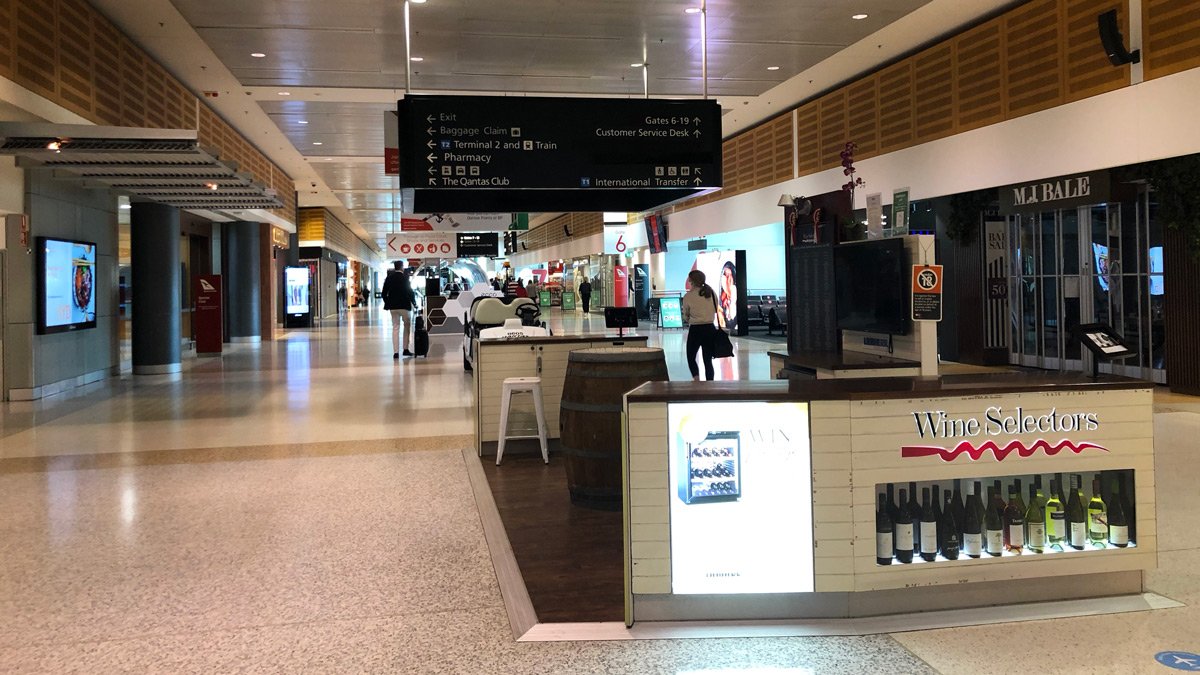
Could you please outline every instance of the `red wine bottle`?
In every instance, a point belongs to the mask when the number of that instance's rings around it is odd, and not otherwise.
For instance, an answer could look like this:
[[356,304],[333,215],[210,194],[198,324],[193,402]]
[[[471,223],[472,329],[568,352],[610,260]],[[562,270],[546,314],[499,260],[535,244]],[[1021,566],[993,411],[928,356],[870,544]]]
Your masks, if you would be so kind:
[[919,527],[920,557],[927,562],[933,562],[936,558],[938,551],[937,520],[931,504],[930,487],[922,488],[922,503]]
[[973,558],[981,557],[983,550],[983,524],[985,509],[980,498],[981,482],[977,481],[973,483],[973,492],[968,496],[965,508],[965,521],[963,527],[963,536],[962,547],[967,556]]
[[893,531],[894,525],[889,512],[887,498],[882,492],[878,497],[879,504],[876,515],[876,533],[877,565],[891,565],[894,554]]
[[896,550],[896,557],[899,562],[907,564],[913,561],[913,532],[914,528],[913,517],[909,509],[906,489],[900,489],[899,493],[900,499],[900,504],[898,517],[895,522],[894,539]]
[[955,521],[951,502],[953,498],[951,493],[945,492],[945,505],[941,511],[941,518],[938,529],[941,539],[939,546],[942,556],[948,560],[956,560],[960,552],[960,542],[959,533],[960,527]]

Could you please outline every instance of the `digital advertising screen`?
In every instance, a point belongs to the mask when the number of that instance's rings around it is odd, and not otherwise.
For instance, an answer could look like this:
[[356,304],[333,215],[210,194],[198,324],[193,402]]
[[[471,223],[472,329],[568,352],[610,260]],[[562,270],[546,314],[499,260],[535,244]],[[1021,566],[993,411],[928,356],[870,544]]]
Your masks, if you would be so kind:
[[37,241],[39,276],[39,315],[38,334],[44,334],[96,327],[96,275],[97,249],[95,243],[39,237]]
[[704,272],[706,279],[706,283],[716,291],[718,306],[721,311],[725,329],[730,332],[737,332],[739,318],[738,305],[739,290],[738,285],[737,251],[705,251],[698,254],[692,268]]
[[310,270],[306,267],[286,267],[285,272],[285,285],[286,313],[291,314],[307,314],[310,310],[310,287],[309,280]]
[[668,406],[670,498],[671,577],[673,594],[729,594],[813,592],[813,563],[812,492],[808,403],[744,402],[699,403],[673,403]]
[[683,324],[681,312],[680,298],[676,297],[665,297],[659,299],[660,307],[660,320],[661,328],[682,328]]

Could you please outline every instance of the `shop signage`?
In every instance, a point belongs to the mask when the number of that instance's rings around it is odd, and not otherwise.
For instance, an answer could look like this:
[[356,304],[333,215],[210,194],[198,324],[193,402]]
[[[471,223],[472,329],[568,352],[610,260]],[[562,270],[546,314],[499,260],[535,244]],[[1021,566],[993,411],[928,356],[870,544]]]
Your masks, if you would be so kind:
[[414,257],[429,258],[458,258],[456,235],[451,232],[438,232],[406,232],[389,234],[387,238],[387,245],[386,254],[389,259]]
[[965,454],[972,460],[977,460],[990,452],[998,462],[1015,453],[1024,459],[1040,452],[1053,457],[1066,449],[1077,455],[1087,450],[1109,451],[1105,447],[1089,442],[1079,442],[1065,439],[1053,444],[1041,438],[1029,444],[1019,440],[1011,440],[1003,445],[989,439],[978,444],[968,439],[1026,434],[1077,433],[1099,431],[1100,425],[1098,414],[1093,412],[1059,412],[1055,407],[1042,414],[1029,414],[1021,406],[1010,412],[998,406],[988,407],[980,416],[953,416],[942,410],[912,413],[919,439],[963,439],[953,447],[920,444],[901,446],[901,457],[908,458],[939,456],[943,461],[950,462]]
[[271,228],[272,244],[278,248],[285,249],[289,247],[290,233],[282,228],[276,227]]
[[1087,173],[1012,185],[999,189],[1001,213],[1050,211],[1057,209],[1109,202],[1111,192],[1111,185],[1109,171],[1098,171]]
[[1009,343],[1008,288],[1008,261],[1009,251],[1007,221],[998,219],[985,219],[984,227],[986,303],[985,304],[985,321],[986,347],[993,349],[1007,348]]
[[917,321],[932,321],[936,322],[942,320],[942,291],[943,265],[913,265],[911,298],[912,308],[912,320]]
[[538,295],[538,304],[542,307],[549,308],[552,304],[552,295],[550,290],[539,290]]
[[496,232],[508,230],[512,222],[512,214],[500,213],[430,213],[426,214],[402,214],[401,231],[405,232],[414,231],[441,231]]
[[661,328],[682,328],[683,324],[681,310],[680,298],[676,297],[664,297],[659,300],[660,306],[660,313],[659,315]]
[[721,187],[722,137],[719,106],[712,100],[673,100],[409,95],[399,102],[400,187],[427,189],[696,189]]
[[611,224],[604,226],[604,253],[611,255],[624,255],[636,249],[646,247],[648,243],[645,229],[642,225],[633,226],[625,224]]
[[563,310],[570,311],[576,309],[576,303],[575,292],[568,290],[564,290],[561,295],[561,306]]
[[385,175],[398,175],[400,167],[399,138],[398,119],[396,111],[384,111],[384,143]]
[[508,229],[516,231],[525,231],[529,230],[529,213],[517,213],[512,215],[512,219]]

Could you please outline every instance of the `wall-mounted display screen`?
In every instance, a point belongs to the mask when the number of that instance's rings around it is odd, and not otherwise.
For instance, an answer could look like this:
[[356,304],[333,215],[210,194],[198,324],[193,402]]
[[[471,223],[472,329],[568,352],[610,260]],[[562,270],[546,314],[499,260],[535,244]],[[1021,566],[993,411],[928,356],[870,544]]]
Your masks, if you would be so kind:
[[813,543],[809,420],[807,403],[723,402],[719,403],[673,403],[667,408],[670,439],[669,464],[672,592],[676,594],[719,594],[813,592]]
[[285,272],[285,283],[286,313],[291,314],[306,314],[310,312],[310,271],[308,267],[286,267]]
[[45,334],[96,327],[96,314],[97,248],[96,243],[40,237],[36,239],[38,278],[38,319],[37,333]]
[[457,234],[458,257],[486,257],[493,258],[498,255],[499,245],[499,233],[493,232],[485,233],[461,233]]
[[736,260],[737,251],[705,251],[697,254],[692,269],[701,270],[705,275],[707,284],[717,292],[717,304],[720,309],[722,322],[727,331],[733,332],[737,329],[739,317],[738,304],[739,289],[737,280],[738,276]]
[[888,334],[907,334],[909,330],[909,272],[908,257],[901,238],[843,244],[833,247],[837,321],[839,329]]

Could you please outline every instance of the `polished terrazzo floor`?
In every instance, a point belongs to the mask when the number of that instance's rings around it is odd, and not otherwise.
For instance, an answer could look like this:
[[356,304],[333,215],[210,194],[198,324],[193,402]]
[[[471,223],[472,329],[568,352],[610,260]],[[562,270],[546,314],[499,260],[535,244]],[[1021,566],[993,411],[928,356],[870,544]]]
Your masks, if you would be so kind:
[[[1149,577],[1150,588],[1189,606],[1153,612],[863,637],[728,639],[563,643],[514,643],[460,451],[470,443],[470,395],[455,337],[436,338],[429,360],[391,361],[388,327],[359,311],[339,327],[293,332],[259,347],[238,347],[220,359],[189,359],[179,378],[117,378],[49,401],[4,405],[0,414],[0,672],[88,673],[361,672],[432,673],[1000,673],[1034,665],[1048,672],[1170,672],[1152,661],[1156,650],[1200,651],[1200,552],[1190,531],[1200,515],[1196,465],[1189,456],[1200,430],[1200,400],[1165,396],[1157,420],[1160,569]],[[766,342],[745,342],[727,377],[766,378]],[[674,356],[682,350],[682,332],[651,335]],[[600,330],[600,322],[569,320],[566,330]],[[669,358],[672,378],[687,377],[682,358]]]

